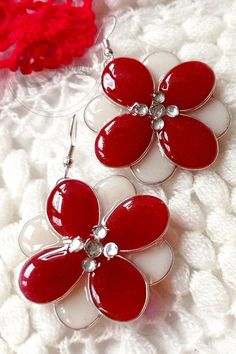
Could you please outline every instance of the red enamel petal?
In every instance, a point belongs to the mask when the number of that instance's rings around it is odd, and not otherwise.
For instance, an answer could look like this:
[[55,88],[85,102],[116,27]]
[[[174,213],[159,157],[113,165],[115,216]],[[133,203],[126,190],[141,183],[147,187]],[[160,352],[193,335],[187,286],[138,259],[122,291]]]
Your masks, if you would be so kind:
[[81,261],[86,257],[83,251],[70,253],[58,247],[56,248],[47,249],[40,252],[31,258],[24,264],[19,277],[19,285],[22,292],[26,298],[33,302],[41,303],[45,303],[53,301],[64,295],[74,284],[78,280],[82,273]]
[[47,201],[47,214],[49,221],[55,230],[62,236],[74,237],[79,236],[83,238],[89,236],[92,230],[93,226],[97,224],[99,220],[99,207],[97,199],[92,189],[86,184],[77,180],[68,179],[57,184],[50,194]]
[[205,102],[212,95],[215,85],[215,77],[214,73],[210,67],[204,63],[197,61],[192,61],[179,64],[168,72],[163,79],[160,84],[159,90],[164,92],[166,98],[165,101],[165,106],[172,105],[176,105],[181,110],[186,110],[195,108]]
[[95,144],[95,152],[98,159],[104,164],[109,167],[119,167],[131,165],[139,159],[145,152],[149,146],[153,135],[153,131],[151,127],[151,116],[145,116],[142,117],[129,114],[125,114],[115,118],[104,126],[97,137]]
[[205,168],[215,161],[218,151],[218,143],[214,134],[205,124],[191,117],[181,115],[176,118],[170,118],[166,116],[163,118],[164,126],[159,132],[159,140],[162,148],[167,157],[178,166],[188,169],[200,169]]
[[149,106],[152,101],[152,95],[154,91],[154,84],[151,75],[146,67],[140,62],[134,59],[130,58],[116,58],[107,64],[107,65],[103,71],[101,80],[103,89],[106,95],[111,99],[116,102],[125,106],[132,106],[136,102],[145,104]]
[[105,240],[106,242],[115,242],[118,246],[120,250],[135,250],[149,245],[156,241],[166,230],[169,218],[169,214],[167,206],[165,205],[163,201],[156,197],[148,195],[139,195],[128,199],[118,205],[108,218],[106,222],[106,225],[109,230]]
[[89,288],[92,299],[95,305],[102,314],[113,320],[120,321],[127,321],[132,320],[138,317],[146,307],[147,299],[148,295],[147,290],[147,286],[141,273],[127,260],[118,256],[108,260],[102,261],[100,267],[94,272],[89,275]]

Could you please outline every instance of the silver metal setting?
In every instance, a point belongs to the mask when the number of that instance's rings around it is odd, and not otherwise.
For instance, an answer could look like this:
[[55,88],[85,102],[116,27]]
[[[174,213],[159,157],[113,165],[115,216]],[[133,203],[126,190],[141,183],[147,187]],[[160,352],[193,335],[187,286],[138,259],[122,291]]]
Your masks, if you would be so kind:
[[62,252],[66,252],[67,250],[71,253],[75,252],[79,252],[82,250],[84,250],[88,257],[82,260],[82,267],[84,271],[89,273],[93,271],[97,268],[99,264],[95,259],[96,258],[100,256],[103,252],[106,245],[105,246],[100,242],[98,238],[93,237],[89,237],[85,242],[79,236],[73,239],[72,239],[68,237],[63,237],[63,245],[60,251]]
[[151,125],[152,123],[152,128],[155,130],[159,130],[163,128],[164,126],[164,121],[159,119],[165,115],[169,116],[169,117],[173,118],[177,117],[180,113],[180,112],[179,108],[175,105],[171,105],[167,106],[167,107],[163,104],[165,100],[165,96],[163,92],[158,91],[153,93],[152,98],[152,103],[150,107],[149,107],[145,104],[137,102],[136,102],[130,107],[128,107],[128,109],[133,115],[144,116],[148,115],[152,116],[153,119]]
[[163,129],[164,125],[164,121],[159,118],[164,117],[162,116],[167,115],[169,117],[173,118],[177,117],[180,113],[180,112],[179,108],[175,105],[171,105],[167,106],[167,107],[163,104],[165,100],[165,96],[164,93],[158,91],[153,94],[153,100],[151,105],[149,109],[149,114],[153,117],[152,126],[154,130],[159,130]]
[[[99,225],[94,226],[93,230],[93,234],[84,242],[79,235],[77,238],[72,239],[68,237],[63,237],[62,241],[63,243],[62,247],[60,251],[63,252],[69,251],[70,253],[75,252],[79,252],[82,250],[84,250],[88,257],[82,260],[82,267],[85,272],[88,273],[92,272],[99,266],[99,262],[96,261],[96,258],[100,257],[103,254],[106,258],[110,259],[117,255],[118,255],[119,251],[118,247],[114,242],[109,242],[106,244],[104,246],[100,240],[106,237],[108,230],[105,223],[103,219]],[[113,208],[111,212],[114,210]]]

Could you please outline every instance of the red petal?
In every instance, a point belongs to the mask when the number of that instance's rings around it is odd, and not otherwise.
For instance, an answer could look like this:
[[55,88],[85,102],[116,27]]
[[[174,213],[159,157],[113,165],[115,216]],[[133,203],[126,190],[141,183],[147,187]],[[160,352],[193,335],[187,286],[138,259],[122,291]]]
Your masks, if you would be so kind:
[[167,206],[165,205],[163,201],[156,197],[147,195],[139,195],[128,199],[118,205],[108,218],[106,222],[106,225],[109,230],[105,240],[107,242],[115,242],[118,246],[120,250],[127,250],[132,251],[149,245],[156,241],[166,230],[169,218],[169,214]]
[[102,314],[113,320],[120,321],[127,321],[132,320],[138,317],[146,307],[148,293],[147,292],[147,285],[141,273],[127,260],[118,256],[108,260],[101,262],[100,267],[96,269],[93,273],[89,274],[89,288],[92,299],[95,305]]
[[102,86],[105,93],[109,98],[118,103],[127,106],[132,106],[136,102],[145,104],[149,106],[152,101],[152,94],[154,91],[154,84],[151,75],[146,67],[140,62],[134,59],[130,58],[116,58],[107,64],[102,74]]
[[58,247],[56,248],[47,249],[40,252],[31,258],[24,264],[19,277],[19,285],[21,290],[25,297],[31,301],[39,303],[45,303],[53,301],[64,295],[74,284],[78,280],[82,273],[81,261],[86,257],[83,251],[70,253]]
[[202,104],[212,95],[215,85],[215,77],[214,73],[210,67],[204,63],[197,61],[192,61],[179,64],[168,72],[163,79],[160,84],[159,90],[164,92],[166,98],[165,101],[165,106],[172,105],[176,105],[181,110],[186,110],[195,108]]
[[153,135],[153,131],[151,127],[151,120],[150,116],[146,116],[140,117],[129,114],[125,114],[115,118],[104,126],[100,131],[95,142],[95,152],[98,159],[104,164],[109,167],[120,167],[129,166],[141,158],[149,146]]
[[89,236],[92,230],[93,226],[97,224],[99,220],[99,207],[97,199],[92,189],[86,184],[80,181],[67,179],[61,182],[53,189],[47,201],[47,214],[49,221],[55,230],[62,236],[68,236],[72,238],[77,236],[84,237],[82,238]]
[[218,151],[218,143],[214,134],[205,124],[191,117],[181,115],[176,118],[163,117],[164,127],[159,132],[159,141],[163,150],[167,157],[177,165],[183,168],[190,169],[200,169],[205,168],[215,161]]

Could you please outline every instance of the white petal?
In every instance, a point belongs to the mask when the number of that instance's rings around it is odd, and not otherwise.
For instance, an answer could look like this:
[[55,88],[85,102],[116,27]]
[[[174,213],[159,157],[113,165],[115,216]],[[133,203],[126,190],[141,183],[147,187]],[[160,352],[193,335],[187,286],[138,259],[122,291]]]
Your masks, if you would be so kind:
[[87,288],[87,274],[84,275],[68,294],[61,300],[55,304],[55,310],[58,317],[61,322],[65,325],[73,329],[81,329],[86,328],[92,325],[96,321],[99,316],[99,312],[98,311],[90,299]]
[[211,129],[213,130],[217,137],[218,137],[225,133],[225,132],[228,128],[230,124],[230,114],[226,107],[222,102],[215,98],[211,98],[207,103],[200,108],[194,111],[188,112],[188,115],[190,115],[198,119],[205,124]]
[[85,122],[89,128],[95,132],[99,132],[102,127],[111,120],[122,113],[122,108],[114,103],[108,100],[104,95],[101,95],[94,98],[94,99],[89,102],[84,111],[84,118]]
[[148,69],[149,69],[156,84],[156,89],[158,89],[158,84],[162,77],[171,69],[180,63],[180,61],[178,57],[171,53],[170,52],[160,51],[161,52],[156,52],[146,57],[143,62]]
[[174,257],[173,252],[169,244],[165,240],[161,244],[157,244],[146,249],[146,250],[130,254],[128,257],[137,267],[140,270],[145,274],[151,285],[155,284],[164,278],[170,270],[173,264]]
[[99,200],[101,209],[101,213],[102,217],[108,213],[112,208],[120,202],[126,199],[135,195],[136,191],[134,186],[126,177],[119,175],[114,175],[100,181],[96,184],[94,188]]
[[61,240],[53,232],[47,222],[43,215],[39,215],[29,220],[23,227],[19,236],[19,244],[22,251],[26,256],[30,257],[36,253],[43,248],[50,245],[60,244]]
[[172,175],[175,169],[175,165],[166,158],[161,152],[159,148],[157,139],[154,139],[151,147],[145,156],[137,163],[130,167],[135,177],[141,182],[145,184],[156,184],[160,183],[164,181]]

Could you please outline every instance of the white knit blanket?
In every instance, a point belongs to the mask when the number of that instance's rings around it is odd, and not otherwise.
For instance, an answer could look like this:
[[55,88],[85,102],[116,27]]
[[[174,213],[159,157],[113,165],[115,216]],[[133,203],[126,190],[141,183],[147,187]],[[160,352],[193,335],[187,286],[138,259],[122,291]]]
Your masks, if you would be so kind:
[[[171,212],[172,226],[169,237],[175,249],[176,259],[173,270],[163,282],[156,286],[155,311],[151,319],[139,320],[134,324],[120,325],[102,319],[97,326],[85,332],[74,332],[61,325],[57,320],[50,305],[33,305],[22,297],[17,287],[18,272],[25,259],[18,246],[18,233],[25,221],[43,212],[47,194],[63,172],[62,161],[69,143],[68,132],[71,114],[77,111],[79,119],[78,147],[72,175],[92,185],[100,179],[118,171],[104,168],[97,162],[93,152],[94,135],[84,124],[82,114],[84,106],[96,90],[96,69],[98,65],[97,55],[90,51],[92,65],[87,71],[82,67],[79,76],[76,67],[66,70],[61,70],[49,77],[42,74],[25,78],[0,71],[0,164],[1,168],[0,215],[0,353],[35,354],[86,354],[230,354],[236,354],[236,152],[236,0],[179,0],[175,2],[160,0],[104,0],[94,0],[98,19],[110,12],[118,16],[118,25],[111,39],[115,54],[139,58],[158,49],[170,50],[184,60],[196,59],[204,61],[212,66],[218,78],[217,96],[229,106],[232,114],[232,124],[230,130],[220,141],[220,155],[214,167],[205,171],[193,173],[179,170],[169,182],[157,187],[146,187],[135,182],[138,192],[159,195],[167,202]],[[117,170],[131,178],[129,170]]]

